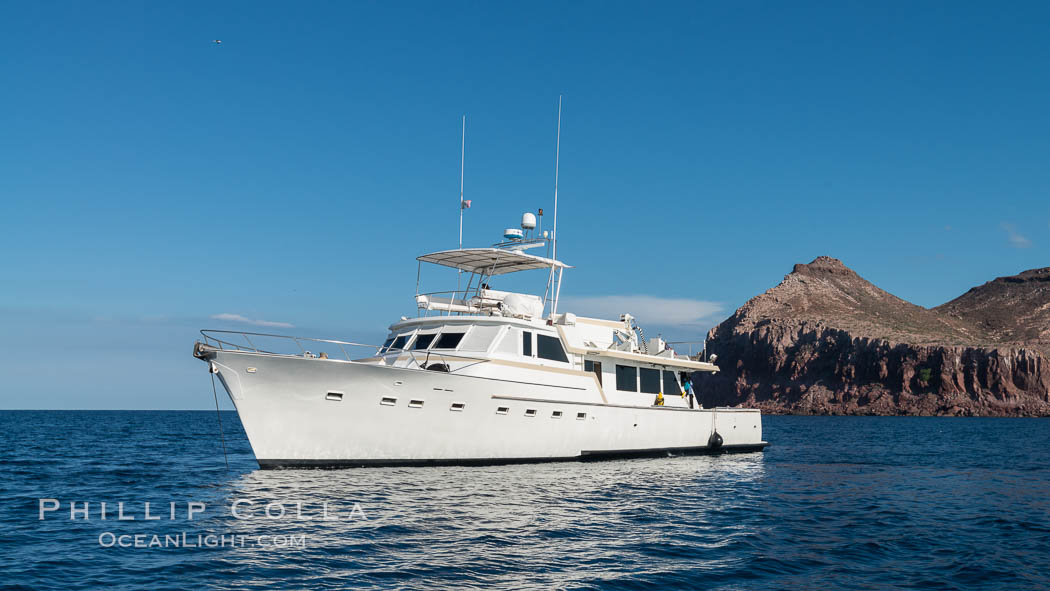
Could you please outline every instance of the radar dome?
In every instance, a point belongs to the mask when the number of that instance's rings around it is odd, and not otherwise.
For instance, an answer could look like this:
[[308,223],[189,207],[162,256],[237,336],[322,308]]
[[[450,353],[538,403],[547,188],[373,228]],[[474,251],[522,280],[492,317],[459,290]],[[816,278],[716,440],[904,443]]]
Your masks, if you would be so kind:
[[536,228],[537,222],[536,216],[532,212],[527,212],[523,214],[521,224],[522,229],[527,230],[531,230]]

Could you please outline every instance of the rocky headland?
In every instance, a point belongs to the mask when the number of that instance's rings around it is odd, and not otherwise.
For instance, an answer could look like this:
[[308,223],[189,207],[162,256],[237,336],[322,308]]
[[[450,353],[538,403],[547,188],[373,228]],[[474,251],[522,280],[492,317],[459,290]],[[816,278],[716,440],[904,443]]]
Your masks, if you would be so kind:
[[750,406],[772,413],[991,416],[1050,416],[1050,267],[992,280],[932,310],[911,304],[871,284],[837,259],[822,256],[807,264],[798,264],[777,286],[750,300],[708,333],[708,351],[717,355],[718,374],[696,375],[698,390],[705,406]]

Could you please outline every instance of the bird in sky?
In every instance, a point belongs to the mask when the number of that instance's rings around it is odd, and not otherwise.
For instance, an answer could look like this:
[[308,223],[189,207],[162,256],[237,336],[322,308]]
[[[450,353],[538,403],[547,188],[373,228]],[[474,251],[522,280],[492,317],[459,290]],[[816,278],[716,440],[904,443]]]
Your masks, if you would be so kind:
[[217,45],[221,45],[222,43],[222,41],[218,39],[216,39],[211,42]]

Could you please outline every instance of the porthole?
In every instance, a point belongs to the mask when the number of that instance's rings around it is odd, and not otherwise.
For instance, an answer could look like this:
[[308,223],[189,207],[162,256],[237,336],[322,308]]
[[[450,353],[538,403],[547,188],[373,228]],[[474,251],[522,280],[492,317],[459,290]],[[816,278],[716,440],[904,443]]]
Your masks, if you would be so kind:
[[585,420],[587,416],[587,412],[578,412],[576,416],[577,421],[578,420]]
[[558,419],[562,418],[563,412],[561,411],[553,411],[551,415],[553,419]]
[[341,401],[343,398],[343,393],[337,392],[327,392],[325,399],[331,401]]
[[409,408],[422,408],[424,404],[424,400],[410,400],[409,405],[408,403]]
[[380,403],[382,405],[392,406],[396,405],[397,398],[393,397],[382,397]]
[[498,407],[496,411],[496,414],[504,415],[508,414],[509,410],[509,407]]
[[537,413],[536,409],[527,409],[525,412],[525,416],[528,417],[535,417]]
[[457,402],[453,402],[450,407],[450,411],[459,412],[463,411],[465,408],[465,403]]

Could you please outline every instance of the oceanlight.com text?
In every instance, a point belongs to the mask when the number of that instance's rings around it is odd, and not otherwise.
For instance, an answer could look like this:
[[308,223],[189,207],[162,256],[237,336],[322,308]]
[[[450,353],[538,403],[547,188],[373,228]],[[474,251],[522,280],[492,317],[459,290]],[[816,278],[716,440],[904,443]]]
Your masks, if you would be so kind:
[[102,532],[98,538],[99,545],[105,548],[138,548],[142,549],[161,548],[243,548],[306,549],[306,535],[284,534],[251,535],[235,534],[193,534],[186,532],[174,534],[120,534],[112,532]]

